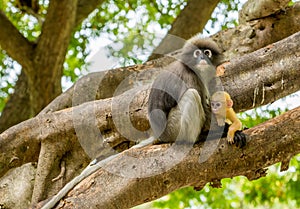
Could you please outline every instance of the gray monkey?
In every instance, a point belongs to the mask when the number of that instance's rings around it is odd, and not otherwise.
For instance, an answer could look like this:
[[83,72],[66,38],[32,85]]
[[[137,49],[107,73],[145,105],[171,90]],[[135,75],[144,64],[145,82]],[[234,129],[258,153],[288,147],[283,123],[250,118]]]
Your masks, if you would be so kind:
[[216,73],[216,67],[222,60],[222,54],[216,43],[209,39],[201,39],[194,37],[188,41],[183,48],[182,52],[177,60],[169,65],[165,69],[154,81],[149,97],[149,105],[148,109],[151,128],[156,141],[164,143],[167,142],[193,143],[198,137],[202,129],[209,130],[211,117],[210,98],[211,84],[215,77]]

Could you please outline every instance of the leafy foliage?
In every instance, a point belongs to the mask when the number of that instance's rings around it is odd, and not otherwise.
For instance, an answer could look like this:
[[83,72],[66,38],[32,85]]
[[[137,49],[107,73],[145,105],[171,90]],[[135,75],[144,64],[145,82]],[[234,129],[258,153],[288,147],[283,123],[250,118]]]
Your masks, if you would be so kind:
[[218,5],[214,12],[205,29],[205,32],[209,34],[211,29],[219,31],[219,30],[223,30],[228,28],[237,26],[238,22],[237,21],[237,13],[241,6],[245,1],[246,0],[222,0]]
[[266,106],[258,108],[239,114],[239,116],[244,125],[249,128],[264,122],[279,115],[288,110],[287,108],[281,109],[283,108],[279,108],[275,109],[268,107],[271,105],[266,105]]
[[[6,55],[5,51],[1,50],[3,52],[1,53],[0,51],[0,112],[4,107],[6,103],[9,96],[13,91],[14,84],[17,77],[18,71],[18,65],[16,62]],[[13,69],[15,68],[17,69],[13,71],[9,69]]]
[[110,0],[101,5],[90,17],[88,24],[84,27],[91,33],[92,37],[96,38],[100,34],[112,42],[108,47],[110,50],[110,55],[119,58],[119,64],[123,66],[143,62],[152,51],[154,46],[158,44],[162,37],[157,37],[157,31],[165,30],[163,31],[166,32],[168,28],[185,4],[185,0],[170,1],[172,0],[164,1],[133,0],[123,1],[114,1]]

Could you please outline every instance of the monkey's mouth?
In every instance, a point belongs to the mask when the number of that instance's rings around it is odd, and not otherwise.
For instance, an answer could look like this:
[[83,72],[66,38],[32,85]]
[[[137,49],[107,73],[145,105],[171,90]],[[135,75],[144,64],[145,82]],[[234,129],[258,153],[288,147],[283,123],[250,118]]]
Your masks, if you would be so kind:
[[206,60],[200,60],[200,61],[197,66],[198,67],[202,68],[201,67],[204,68],[202,67],[208,66],[209,66],[209,65]]
[[198,66],[202,66],[209,65],[207,61],[202,59],[201,61],[200,59],[200,63],[199,61]]

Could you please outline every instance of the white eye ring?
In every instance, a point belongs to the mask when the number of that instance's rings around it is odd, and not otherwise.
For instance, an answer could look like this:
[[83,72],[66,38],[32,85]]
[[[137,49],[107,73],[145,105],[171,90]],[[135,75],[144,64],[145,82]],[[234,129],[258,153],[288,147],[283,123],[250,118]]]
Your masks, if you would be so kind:
[[205,51],[204,49],[204,54],[209,58],[213,57],[212,56],[212,54],[211,50],[207,49]]
[[195,58],[199,57],[202,53],[202,51],[198,49],[196,50],[195,50],[193,55]]

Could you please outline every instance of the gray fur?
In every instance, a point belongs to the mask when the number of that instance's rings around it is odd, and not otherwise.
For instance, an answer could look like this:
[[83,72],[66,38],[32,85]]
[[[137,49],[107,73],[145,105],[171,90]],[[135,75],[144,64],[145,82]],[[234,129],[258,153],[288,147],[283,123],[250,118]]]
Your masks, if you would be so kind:
[[[158,140],[160,142],[173,142],[178,138],[176,134],[179,130],[178,127],[174,127],[166,125],[172,122],[169,114],[173,108],[175,108],[182,97],[188,89],[195,89],[198,93],[201,99],[202,107],[204,111],[204,116],[200,116],[205,120],[201,122],[202,126],[198,128],[201,130],[203,125],[205,124],[205,129],[209,129],[210,123],[211,111],[209,101],[210,96],[208,87],[211,81],[213,80],[216,73],[216,65],[217,65],[221,55],[221,51],[213,41],[206,39],[199,39],[193,38],[186,43],[178,60],[165,67],[165,68],[153,83],[149,98],[149,104],[148,108],[150,124],[154,135]],[[211,59],[204,55],[197,57],[193,57],[194,51],[199,49],[202,51],[209,49],[212,53]],[[209,65],[201,65],[199,68],[198,64],[201,60],[205,60]],[[174,120],[179,120],[175,118]]]

